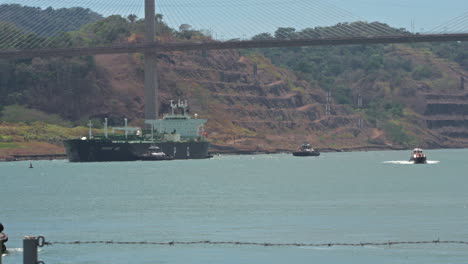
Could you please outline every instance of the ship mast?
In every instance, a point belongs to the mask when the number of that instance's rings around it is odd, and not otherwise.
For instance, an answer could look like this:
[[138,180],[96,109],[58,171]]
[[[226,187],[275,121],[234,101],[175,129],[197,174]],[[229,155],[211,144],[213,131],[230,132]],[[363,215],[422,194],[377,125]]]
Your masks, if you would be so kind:
[[182,101],[181,102],[179,97],[178,107],[183,109],[183,115],[186,116],[186,110],[188,106],[188,101],[186,100]]
[[92,124],[91,120],[89,120],[88,125],[89,129],[88,134],[89,137],[87,138],[92,139]]

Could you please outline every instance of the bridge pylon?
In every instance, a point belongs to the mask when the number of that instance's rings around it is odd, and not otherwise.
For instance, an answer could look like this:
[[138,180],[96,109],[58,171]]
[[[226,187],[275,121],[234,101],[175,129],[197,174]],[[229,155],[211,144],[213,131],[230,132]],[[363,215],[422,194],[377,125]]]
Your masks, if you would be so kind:
[[[159,88],[157,67],[156,54],[153,50],[148,49],[144,51],[144,64],[145,62],[144,71],[144,108],[145,120],[152,120],[157,119],[159,115],[158,110],[158,100]],[[145,0],[145,40],[146,44],[153,44],[155,36],[155,0]]]

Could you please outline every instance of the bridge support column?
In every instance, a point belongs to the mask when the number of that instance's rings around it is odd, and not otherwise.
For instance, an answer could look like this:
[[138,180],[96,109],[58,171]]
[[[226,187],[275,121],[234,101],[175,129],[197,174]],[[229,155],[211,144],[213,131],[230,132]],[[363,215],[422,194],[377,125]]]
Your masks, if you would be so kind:
[[[145,115],[145,119],[157,119],[159,115],[158,110],[158,90],[157,69],[156,54],[150,51],[145,51],[144,55],[145,61],[145,74],[144,91]],[[155,0],[145,0],[145,40],[148,44],[154,42],[155,32]]]
[[156,57],[154,53],[150,52],[144,52],[145,60],[145,66],[144,70],[145,80],[144,87],[145,119],[147,120],[153,120],[158,118],[158,86],[156,61]]

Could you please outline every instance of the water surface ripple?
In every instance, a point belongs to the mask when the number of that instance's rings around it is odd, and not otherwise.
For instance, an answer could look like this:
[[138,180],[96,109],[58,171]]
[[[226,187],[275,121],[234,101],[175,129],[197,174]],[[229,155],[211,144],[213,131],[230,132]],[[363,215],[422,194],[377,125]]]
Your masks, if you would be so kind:
[[[286,154],[246,156],[218,156],[209,160],[180,160],[161,162],[71,163],[64,161],[33,161],[34,169],[28,169],[29,162],[0,163],[0,218],[10,239],[6,246],[13,249],[11,254],[3,258],[3,264],[21,263],[22,259],[22,237],[26,235],[44,235],[48,241],[148,241],[159,242],[182,241],[235,241],[265,243],[296,243],[305,244],[403,241],[468,240],[468,150],[427,150],[428,158],[434,164],[414,165],[396,161],[406,161],[411,151],[358,152],[354,153],[324,153],[319,157],[296,157]],[[87,264],[108,263],[122,264],[169,263],[362,263],[407,263],[414,264],[465,263],[468,258],[467,245],[438,244],[349,247],[345,246],[323,247],[265,247],[227,244],[163,245],[76,244],[70,245],[57,244],[40,249],[40,258],[47,263]]]

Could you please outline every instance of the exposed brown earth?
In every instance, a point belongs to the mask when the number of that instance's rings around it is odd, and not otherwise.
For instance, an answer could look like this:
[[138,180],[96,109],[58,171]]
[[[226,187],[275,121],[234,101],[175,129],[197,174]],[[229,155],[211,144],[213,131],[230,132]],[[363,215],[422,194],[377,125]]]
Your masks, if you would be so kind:
[[[158,65],[160,85],[160,113],[169,112],[169,99],[188,99],[191,113],[198,113],[198,117],[209,119],[206,129],[213,144],[212,152],[235,152],[240,153],[292,151],[304,142],[308,142],[318,149],[332,151],[395,149],[408,148],[412,146],[397,144],[391,141],[386,133],[364,119],[362,128],[358,128],[358,120],[365,115],[332,101],[330,117],[325,114],[326,96],[322,89],[300,79],[289,71],[272,65],[269,60],[259,55],[242,56],[238,51],[210,51],[206,52],[184,52],[163,53],[158,55]],[[417,138],[420,146],[434,148],[468,146],[468,96],[466,92],[447,89],[448,91],[434,90],[423,82],[407,81],[395,91],[395,97],[410,104],[413,113],[403,125],[408,132]],[[99,70],[99,85],[103,88],[100,94],[103,102],[94,109],[89,109],[93,116],[103,117],[109,115],[129,118],[132,125],[141,125],[143,118],[143,68],[141,55],[125,55],[100,55],[95,57]],[[454,63],[416,53],[412,49],[402,46],[396,46],[390,55],[406,57],[416,63],[430,63],[452,79],[459,78],[460,74],[468,74]],[[63,147],[44,143],[29,144],[28,148],[2,150],[2,155],[63,153]],[[363,79],[350,85],[375,90],[387,86],[385,82],[377,80],[372,84],[365,84]]]
[[51,157],[40,157],[40,155],[55,155],[59,156],[64,154],[64,147],[60,145],[52,144],[44,142],[25,142],[14,148],[4,148],[0,149],[0,160],[22,160],[24,155],[24,159],[48,159]]

